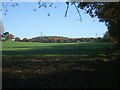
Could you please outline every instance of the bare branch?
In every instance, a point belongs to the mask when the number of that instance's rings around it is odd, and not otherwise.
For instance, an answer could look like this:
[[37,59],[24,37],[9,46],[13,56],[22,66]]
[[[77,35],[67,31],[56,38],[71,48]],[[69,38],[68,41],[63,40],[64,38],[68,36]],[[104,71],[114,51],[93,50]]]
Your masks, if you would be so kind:
[[79,17],[80,19],[78,20],[82,21],[81,15],[79,10],[78,9],[78,8],[75,3],[73,3],[79,15]]
[[67,14],[69,7],[69,2],[65,2],[67,3],[67,8],[65,14],[65,18],[67,15]]

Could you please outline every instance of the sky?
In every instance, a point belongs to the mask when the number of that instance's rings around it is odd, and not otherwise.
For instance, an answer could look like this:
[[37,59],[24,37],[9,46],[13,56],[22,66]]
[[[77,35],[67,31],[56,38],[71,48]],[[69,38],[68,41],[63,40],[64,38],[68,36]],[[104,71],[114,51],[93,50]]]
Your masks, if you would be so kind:
[[[38,6],[37,2],[20,2],[19,1],[18,6],[13,7],[9,6],[12,4],[8,3],[7,2],[8,8],[8,12],[5,16],[4,14],[4,10],[2,13],[2,19],[5,31],[8,32],[9,32],[15,36],[15,37],[26,38],[31,38],[39,36],[43,35],[41,36],[63,36],[72,38],[91,37],[96,37],[97,34],[97,37],[102,37],[103,35],[107,30],[107,29],[104,23],[99,22],[97,18],[92,18],[82,10],[80,10],[82,21],[79,21],[79,16],[74,6],[70,6],[67,15],[67,17],[65,17],[66,6],[65,2],[56,2],[53,7],[41,8],[34,11]],[[50,16],[48,16],[48,13],[50,13]],[[55,8],[56,7],[58,8]]]

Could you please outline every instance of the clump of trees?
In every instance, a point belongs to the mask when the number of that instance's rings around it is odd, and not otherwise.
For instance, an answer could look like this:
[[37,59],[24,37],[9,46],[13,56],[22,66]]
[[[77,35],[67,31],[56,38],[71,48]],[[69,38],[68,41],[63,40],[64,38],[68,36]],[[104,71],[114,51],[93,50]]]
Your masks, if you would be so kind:
[[104,42],[102,41],[109,42],[117,42],[117,40],[110,35],[108,31],[104,34],[103,38],[99,37],[95,38],[91,37],[92,38],[70,38],[66,37],[54,36],[43,36],[35,37],[30,39],[26,38],[20,39],[22,38],[16,37],[14,39],[14,35],[13,35],[8,32],[6,32],[2,34],[0,34],[0,40],[5,41],[10,41],[25,42],[36,42],[51,43],[67,43],[71,42],[69,43],[76,42]]
[[14,41],[23,42],[35,42],[48,43],[66,43],[79,42],[99,42],[106,41],[104,39],[100,37],[96,38],[70,38],[66,37],[54,36],[41,36],[43,37],[38,36],[40,37],[36,37],[29,39],[25,38],[21,39],[19,37],[15,37]]
[[8,32],[6,32],[2,34],[1,33],[0,37],[2,41],[12,41],[14,39],[14,35],[13,35]]
[[30,41],[26,38],[24,38],[20,41],[26,42]]
[[20,42],[22,40],[18,37],[16,37],[15,36],[14,41],[16,41]]

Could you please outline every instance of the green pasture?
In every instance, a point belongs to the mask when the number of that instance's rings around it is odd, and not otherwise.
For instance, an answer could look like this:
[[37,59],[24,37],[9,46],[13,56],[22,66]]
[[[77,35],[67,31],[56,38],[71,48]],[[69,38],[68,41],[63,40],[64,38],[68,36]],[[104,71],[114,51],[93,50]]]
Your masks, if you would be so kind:
[[89,56],[93,57],[102,56],[106,56],[106,55],[111,53],[112,52],[113,44],[108,42],[87,42],[71,43],[47,43],[31,42],[2,42],[2,54],[3,58],[5,56],[25,56],[23,57],[32,56]]

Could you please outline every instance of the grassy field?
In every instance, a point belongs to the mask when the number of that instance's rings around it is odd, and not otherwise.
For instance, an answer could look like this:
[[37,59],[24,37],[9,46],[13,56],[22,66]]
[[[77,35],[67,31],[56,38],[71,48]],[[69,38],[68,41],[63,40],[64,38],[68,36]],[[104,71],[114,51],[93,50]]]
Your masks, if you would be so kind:
[[112,52],[112,50],[113,44],[111,43],[92,42],[88,42],[72,43],[40,43],[26,42],[28,43],[24,42],[3,42],[2,45],[3,56],[13,56],[11,57],[18,56],[25,56],[23,57],[32,56],[64,56],[68,55],[71,56],[69,55],[78,56],[76,55],[81,56],[87,56],[96,57],[104,55],[102,56],[104,56]]
[[103,42],[90,42],[70,43],[46,43],[26,42],[3,42],[2,45],[2,55],[3,59],[2,61],[3,73],[2,71],[3,77],[3,88],[51,88],[49,87],[56,88],[64,87],[67,88],[75,87],[90,88],[92,87],[97,88],[103,87],[112,88],[119,87],[118,82],[118,60],[112,60],[111,58],[111,54],[113,51],[113,43]]

